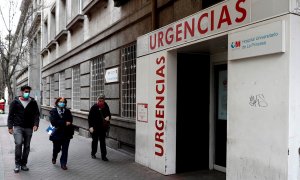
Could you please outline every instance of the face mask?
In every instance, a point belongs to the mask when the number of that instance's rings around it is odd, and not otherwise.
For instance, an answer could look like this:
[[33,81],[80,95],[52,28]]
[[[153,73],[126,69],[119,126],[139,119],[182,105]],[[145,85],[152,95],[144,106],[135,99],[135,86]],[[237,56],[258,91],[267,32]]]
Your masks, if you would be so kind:
[[30,95],[30,93],[23,93],[23,98],[28,99]]
[[63,102],[59,102],[58,105],[58,107],[62,108],[65,107],[65,103]]
[[98,106],[101,108],[104,108],[104,102],[98,102]]

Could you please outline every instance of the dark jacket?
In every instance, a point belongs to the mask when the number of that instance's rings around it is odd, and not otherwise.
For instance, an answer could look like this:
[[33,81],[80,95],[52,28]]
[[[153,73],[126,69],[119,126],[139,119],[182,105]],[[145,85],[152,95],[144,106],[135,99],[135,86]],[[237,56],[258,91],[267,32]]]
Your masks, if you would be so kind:
[[8,121],[7,119],[8,128],[13,128],[13,126],[19,126],[25,128],[33,128],[33,126],[39,126],[39,120],[40,122],[39,115],[40,117],[39,109],[37,103],[34,98],[31,98],[30,101],[26,107],[25,109],[24,107],[19,99],[19,97],[16,97],[10,104],[9,108]]
[[89,112],[88,118],[89,126],[89,127],[93,127],[96,131],[99,130],[103,130],[103,122],[105,117],[109,116],[109,119],[111,119],[111,115],[109,107],[105,101],[105,103],[104,108],[100,109],[98,105],[99,104],[94,104],[91,108]]
[[[69,109],[65,108],[64,114],[63,112],[61,116],[60,116],[56,107],[50,111],[50,121],[52,125],[53,126],[54,126],[56,130],[55,131],[50,137],[50,139],[51,141],[68,139],[72,139],[74,134],[74,127],[72,123],[73,121],[73,117]],[[71,122],[71,125],[67,126],[66,125],[67,120],[69,122]]]
[[105,101],[104,104],[104,108],[101,109],[101,110],[103,114],[104,119],[105,117],[109,116],[109,119],[111,119],[111,115],[109,107],[107,103]]

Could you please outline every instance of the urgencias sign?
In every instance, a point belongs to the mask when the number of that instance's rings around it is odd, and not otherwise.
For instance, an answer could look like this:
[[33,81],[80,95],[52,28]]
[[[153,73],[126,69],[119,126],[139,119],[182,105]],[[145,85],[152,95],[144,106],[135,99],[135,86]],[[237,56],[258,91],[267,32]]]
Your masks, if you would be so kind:
[[[147,49],[148,53],[158,51],[164,49],[187,42],[203,38],[216,33],[222,32],[247,23],[250,22],[250,0],[229,0],[212,7],[204,10],[173,23],[162,28],[145,35],[141,37],[142,39],[147,38]],[[148,54],[145,52],[143,52],[142,54]]]

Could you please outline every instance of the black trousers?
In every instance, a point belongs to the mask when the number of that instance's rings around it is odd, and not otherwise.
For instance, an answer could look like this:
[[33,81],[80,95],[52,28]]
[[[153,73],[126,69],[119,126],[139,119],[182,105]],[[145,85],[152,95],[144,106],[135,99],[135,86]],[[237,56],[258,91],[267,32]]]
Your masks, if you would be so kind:
[[98,143],[98,139],[100,142],[100,147],[102,159],[104,157],[106,157],[107,153],[106,147],[105,136],[105,132],[94,131],[92,134],[92,150],[91,155],[95,155],[97,151]]
[[70,139],[63,139],[65,140],[61,140],[53,141],[53,157],[51,158],[56,159],[57,157],[59,152],[62,151],[61,157],[60,158],[60,162],[62,166],[67,164],[68,154],[68,150],[70,142]]

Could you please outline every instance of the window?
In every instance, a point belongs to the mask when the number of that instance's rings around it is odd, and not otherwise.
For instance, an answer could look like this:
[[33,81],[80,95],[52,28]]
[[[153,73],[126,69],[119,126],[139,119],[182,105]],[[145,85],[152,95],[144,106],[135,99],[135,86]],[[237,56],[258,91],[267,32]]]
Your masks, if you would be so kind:
[[72,73],[72,109],[79,110],[80,110],[80,66],[78,65],[74,67],[73,66]]
[[125,117],[131,118],[135,118],[136,114],[136,104],[135,106],[136,100],[136,45],[135,43],[121,49],[121,56],[122,70],[121,79],[122,87],[121,100],[122,116]]
[[65,89],[65,72],[63,71],[59,73],[59,97],[65,97],[66,96]]
[[55,98],[55,82],[54,75],[51,75],[50,78],[50,106],[54,106]]
[[42,95],[43,101],[42,100],[43,104],[43,105],[47,105],[47,83],[46,78],[44,78],[42,79],[43,91],[43,97]]
[[51,13],[49,14],[50,18],[50,28],[49,26],[50,30],[50,39],[49,41],[53,40],[54,38],[55,40],[56,32],[56,13],[55,15],[56,7],[56,3],[54,3],[52,8],[54,9],[51,9]]
[[43,44],[44,46],[42,47],[46,47],[48,44],[48,24],[47,19],[44,23],[43,30],[44,28],[43,37]]
[[77,15],[81,13],[81,6],[82,8],[81,4],[81,0],[74,0],[70,1],[71,3],[71,18],[69,19],[70,21],[68,22],[72,21],[73,18],[77,16]]
[[61,8],[58,8],[59,24],[59,32],[65,29],[66,27],[66,19],[67,15],[66,6],[66,0],[60,0],[59,3],[59,7]]
[[104,64],[104,60],[103,56],[99,56],[99,57],[94,58],[91,63],[91,82],[90,95],[91,93],[90,100],[91,106],[97,102],[97,98],[100,94],[104,93],[104,69],[105,65]]
[[129,0],[114,0],[114,5],[115,7],[119,7],[127,3]]

